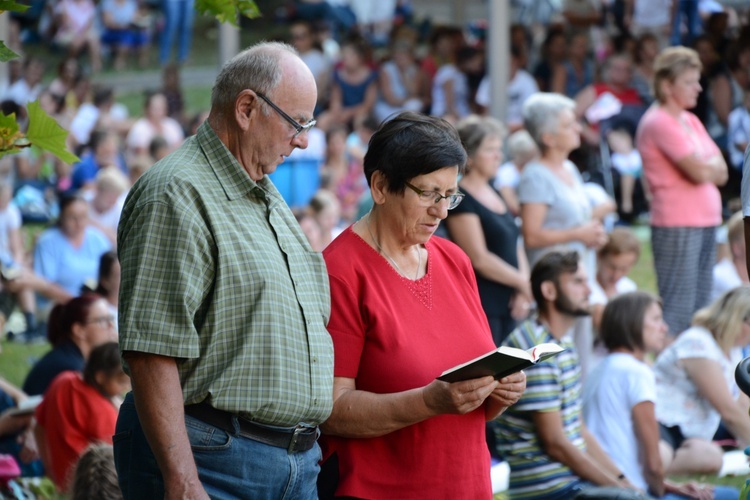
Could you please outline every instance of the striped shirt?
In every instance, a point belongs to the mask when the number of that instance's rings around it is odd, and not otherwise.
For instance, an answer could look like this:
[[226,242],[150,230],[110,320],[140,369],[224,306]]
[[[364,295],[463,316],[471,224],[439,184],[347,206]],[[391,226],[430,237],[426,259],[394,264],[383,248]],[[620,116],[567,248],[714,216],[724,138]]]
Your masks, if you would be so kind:
[[119,317],[121,350],[145,352],[176,358],[185,405],[206,401],[213,406],[267,425],[292,426],[302,422],[318,424],[329,416],[332,406],[333,349],[326,327],[330,312],[328,279],[322,254],[313,252],[291,212],[267,176],[255,184],[206,122],[195,135],[176,151],[153,167],[135,184],[127,199],[118,231],[118,248],[122,269]]
[[581,433],[582,415],[582,402],[580,368],[572,337],[566,336],[558,341],[533,317],[519,325],[506,340],[505,345],[522,349],[526,349],[545,342],[556,343],[567,349],[558,355],[525,370],[528,385],[520,400],[498,417],[496,428],[499,449],[511,468],[509,491],[511,498],[528,499],[541,499],[563,491],[574,481],[578,479],[567,466],[553,460],[546,454],[536,432],[532,417],[534,412],[559,411],[562,420],[565,434],[572,443],[583,451],[586,447]]

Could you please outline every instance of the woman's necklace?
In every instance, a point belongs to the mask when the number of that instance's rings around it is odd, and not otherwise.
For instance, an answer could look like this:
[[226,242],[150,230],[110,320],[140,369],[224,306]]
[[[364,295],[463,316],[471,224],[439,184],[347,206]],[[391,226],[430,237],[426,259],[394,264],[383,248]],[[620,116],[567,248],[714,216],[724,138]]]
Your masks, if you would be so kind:
[[[371,211],[367,216],[366,225],[370,236],[379,252],[388,259],[388,260],[401,275],[408,278],[408,276],[402,271],[398,265],[383,249],[378,241],[375,237],[371,229],[370,223]],[[416,281],[419,277],[419,273],[421,268],[421,252],[417,246],[418,258],[418,266],[414,280]]]

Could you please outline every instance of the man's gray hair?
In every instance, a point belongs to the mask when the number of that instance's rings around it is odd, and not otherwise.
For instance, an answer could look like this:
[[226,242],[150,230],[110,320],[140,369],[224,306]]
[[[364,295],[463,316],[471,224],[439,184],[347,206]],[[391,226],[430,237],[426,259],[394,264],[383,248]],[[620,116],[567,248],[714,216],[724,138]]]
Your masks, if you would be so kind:
[[543,134],[557,132],[559,125],[559,117],[561,112],[567,109],[575,111],[575,102],[571,99],[561,94],[540,92],[529,97],[524,104],[522,110],[524,121],[524,125],[526,129],[542,151],[546,148],[542,140]]
[[[248,89],[268,95],[280,82],[282,75],[279,62],[285,52],[297,55],[297,51],[290,45],[278,42],[262,42],[247,49],[235,56],[223,66],[216,80],[212,90],[211,101],[212,110],[223,114],[231,108],[240,92]],[[264,105],[264,112],[269,112]]]

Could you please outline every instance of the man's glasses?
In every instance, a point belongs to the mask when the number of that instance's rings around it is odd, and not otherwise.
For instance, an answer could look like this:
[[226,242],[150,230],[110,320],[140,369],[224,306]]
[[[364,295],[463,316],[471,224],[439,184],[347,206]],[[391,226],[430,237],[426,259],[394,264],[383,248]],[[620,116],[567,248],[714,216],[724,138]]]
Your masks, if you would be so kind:
[[441,200],[446,199],[448,200],[448,210],[451,210],[457,207],[461,202],[464,197],[464,194],[459,192],[447,195],[443,195],[436,191],[428,191],[422,190],[414,186],[407,182],[404,184],[417,194],[420,202],[422,206],[428,207],[434,204],[438,204]]
[[272,108],[283,118],[294,127],[295,131],[294,138],[308,131],[316,125],[316,120],[312,120],[303,125],[295,120],[275,104],[265,95],[259,92],[255,92],[257,96],[268,104]]

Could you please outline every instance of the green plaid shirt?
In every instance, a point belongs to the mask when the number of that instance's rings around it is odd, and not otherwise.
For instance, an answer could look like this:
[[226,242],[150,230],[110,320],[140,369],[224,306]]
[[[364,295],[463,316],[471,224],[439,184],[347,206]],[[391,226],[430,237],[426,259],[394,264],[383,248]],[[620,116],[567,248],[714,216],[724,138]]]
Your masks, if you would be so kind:
[[326,326],[330,311],[329,281],[321,254],[313,252],[292,213],[267,177],[255,184],[206,122],[180,149],[149,170],[133,187],[127,199],[118,230],[118,251],[122,269],[119,315],[120,346],[123,351],[146,352],[176,358],[186,405],[207,400],[213,406],[268,425],[291,426],[301,422],[317,425],[328,417],[332,408],[333,348]]

